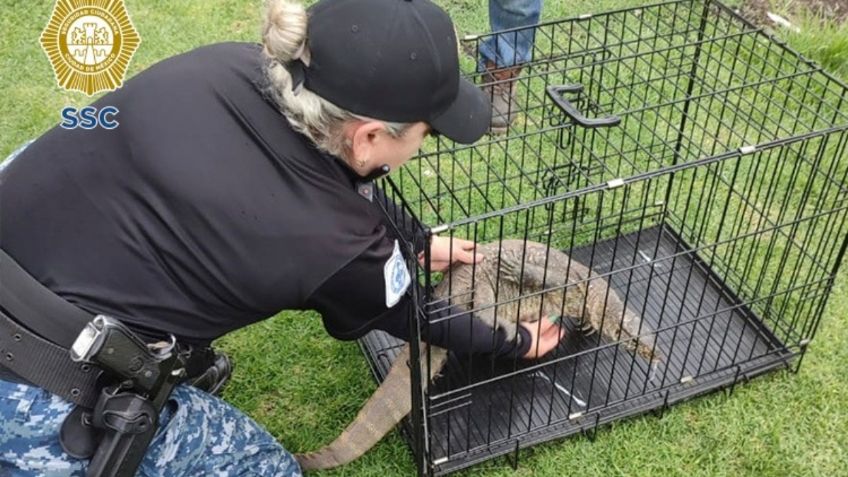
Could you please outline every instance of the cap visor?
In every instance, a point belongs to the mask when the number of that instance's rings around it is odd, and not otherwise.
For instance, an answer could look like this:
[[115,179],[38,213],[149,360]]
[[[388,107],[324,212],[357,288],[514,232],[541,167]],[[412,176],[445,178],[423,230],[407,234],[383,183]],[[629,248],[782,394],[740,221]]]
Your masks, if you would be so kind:
[[464,78],[461,78],[457,96],[453,103],[445,112],[430,121],[431,127],[439,133],[457,142],[467,144],[475,142],[486,133],[490,126],[491,120],[491,104],[485,93],[479,88]]

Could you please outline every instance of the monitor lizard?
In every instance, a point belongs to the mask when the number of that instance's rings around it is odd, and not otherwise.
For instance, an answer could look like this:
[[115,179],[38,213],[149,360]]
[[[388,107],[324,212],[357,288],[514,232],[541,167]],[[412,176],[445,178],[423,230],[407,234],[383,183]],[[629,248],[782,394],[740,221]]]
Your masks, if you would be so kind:
[[[434,297],[446,300],[464,311],[470,311],[494,329],[501,328],[511,340],[518,335],[518,321],[533,322],[543,317],[554,318],[567,316],[576,321],[586,333],[599,332],[605,337],[650,362],[652,370],[662,357],[656,348],[653,335],[638,315],[627,309],[618,294],[610,288],[604,278],[590,278],[590,269],[562,252],[536,242],[520,240],[503,241],[477,245],[477,252],[488,258],[476,264],[455,263],[434,290]],[[304,471],[327,469],[351,462],[365,453],[397,425],[411,410],[411,380],[409,368],[410,348],[408,344],[402,348],[382,383],[365,404],[351,424],[330,444],[319,450],[295,456]],[[432,345],[429,350],[431,380],[447,361],[448,351]],[[421,363],[426,363],[426,351],[422,351]]]

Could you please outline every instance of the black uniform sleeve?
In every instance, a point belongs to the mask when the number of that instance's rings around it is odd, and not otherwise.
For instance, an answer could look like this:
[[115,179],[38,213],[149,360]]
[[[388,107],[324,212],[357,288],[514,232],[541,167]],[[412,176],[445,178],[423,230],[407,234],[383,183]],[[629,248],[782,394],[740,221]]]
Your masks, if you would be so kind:
[[[316,309],[322,316],[324,325],[330,335],[338,339],[346,340],[357,339],[373,329],[380,329],[408,342],[410,336],[408,319],[413,300],[409,291],[393,306],[387,306],[384,267],[394,251],[394,243],[383,239],[356,258],[328,279],[312,293],[306,304],[308,308]],[[497,329],[494,336],[490,327],[469,313],[460,311],[452,307],[432,314],[431,319],[453,315],[451,319],[432,324],[429,329],[429,342],[459,354],[488,353],[503,356],[522,356],[530,349],[530,335],[523,327],[519,327],[520,339],[516,341],[507,339],[503,330]],[[413,280],[410,286],[420,286]]]
[[[521,336],[517,342],[507,339],[502,329],[496,330],[494,336],[491,328],[468,312],[463,312],[454,306],[447,308],[440,306],[435,306],[438,311],[430,313],[430,319],[435,321],[439,318],[452,316],[452,318],[430,325],[428,342],[461,355],[483,353],[506,357],[520,357],[527,353],[531,345],[531,338],[528,331],[522,327],[518,327],[518,332]],[[410,335],[408,315],[404,314],[400,316],[391,316],[377,322],[375,327],[389,333],[394,336],[408,341]],[[411,298],[407,297],[406,302],[411,304]]]

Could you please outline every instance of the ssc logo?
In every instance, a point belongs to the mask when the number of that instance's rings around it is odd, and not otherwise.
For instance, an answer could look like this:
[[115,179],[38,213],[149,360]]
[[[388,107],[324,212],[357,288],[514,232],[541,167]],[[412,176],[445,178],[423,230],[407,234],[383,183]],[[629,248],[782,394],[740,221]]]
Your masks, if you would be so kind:
[[105,3],[94,0],[57,0],[51,17],[41,36],[41,44],[53,68],[58,83],[63,89],[80,91],[90,96],[102,91],[111,91],[121,86],[130,60],[141,41],[129,18],[123,0]]
[[105,129],[114,129],[120,124],[115,118],[120,111],[114,106],[104,106],[98,111],[94,106],[87,106],[78,110],[73,107],[66,107],[61,112],[62,121],[59,125],[65,129],[74,129],[78,127],[85,129],[93,129],[99,126]]
[[392,255],[386,263],[384,267],[385,292],[386,296],[386,306],[389,308],[395,305],[400,299],[411,283],[410,276],[407,267],[400,250],[398,241],[396,239]]

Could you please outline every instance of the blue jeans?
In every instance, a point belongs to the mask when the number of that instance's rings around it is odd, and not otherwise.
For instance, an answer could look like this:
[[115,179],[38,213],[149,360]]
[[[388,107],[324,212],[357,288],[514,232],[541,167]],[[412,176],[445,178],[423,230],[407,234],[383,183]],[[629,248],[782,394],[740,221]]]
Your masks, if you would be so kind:
[[[525,28],[490,36],[484,39],[479,48],[482,67],[486,61],[494,63],[498,68],[514,66],[530,61],[532,56],[535,28]],[[489,0],[489,16],[491,31],[496,32],[503,30],[534,25],[539,22],[542,5],[542,0]]]
[[[137,472],[137,476],[232,476],[236,475],[301,477],[301,471],[293,457],[266,431],[250,418],[222,400],[190,386],[181,385],[175,388],[160,417],[159,428],[145,455]],[[73,409],[73,404],[41,388],[0,380],[0,475],[12,477],[47,477],[84,476],[87,461],[72,458],[63,451],[59,442],[59,430],[66,416]]]

